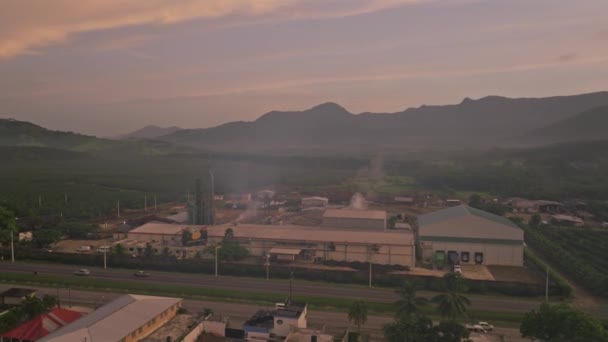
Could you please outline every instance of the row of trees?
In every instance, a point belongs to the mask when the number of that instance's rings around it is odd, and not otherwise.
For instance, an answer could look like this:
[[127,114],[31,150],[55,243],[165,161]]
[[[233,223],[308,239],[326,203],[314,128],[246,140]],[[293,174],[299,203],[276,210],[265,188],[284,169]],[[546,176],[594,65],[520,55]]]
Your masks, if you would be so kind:
[[42,299],[35,297],[29,297],[22,301],[21,305],[10,310],[6,313],[0,316],[0,333],[3,333],[12,330],[20,324],[31,319],[56,307],[58,303],[57,298],[46,294]]
[[538,310],[533,310],[525,315],[520,326],[520,331],[523,337],[541,341],[554,342],[578,342],[601,341],[608,341],[608,330],[602,323],[588,314],[575,309],[568,305],[563,303],[552,305],[544,302]]
[[[404,342],[460,342],[469,337],[469,333],[465,326],[457,322],[458,318],[465,317],[470,301],[462,294],[465,290],[459,274],[449,273],[444,276],[444,291],[429,300],[416,295],[416,288],[412,283],[406,282],[401,288],[396,291],[400,299],[395,303],[395,313],[394,322],[384,326],[384,336],[387,341]],[[349,320],[357,325],[359,332],[361,327],[367,320],[367,307],[364,301],[357,301],[352,304],[348,314]],[[434,325],[432,320],[424,314],[423,309],[431,303],[435,304],[436,308],[442,319],[439,324]]]

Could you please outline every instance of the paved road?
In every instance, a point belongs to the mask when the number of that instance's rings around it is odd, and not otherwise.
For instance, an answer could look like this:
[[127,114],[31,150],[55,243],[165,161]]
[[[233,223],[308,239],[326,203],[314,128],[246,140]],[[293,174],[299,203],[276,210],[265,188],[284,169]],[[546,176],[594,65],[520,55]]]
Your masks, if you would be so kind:
[[[184,300],[184,307],[191,312],[201,312],[207,308],[211,309],[216,313],[221,314],[229,318],[231,327],[239,327],[254,313],[262,307],[248,304],[195,300]],[[122,295],[109,292],[101,292],[60,289],[44,287],[35,287],[38,291],[38,295],[51,294],[59,297],[63,307],[75,306],[98,307]],[[309,310],[308,319],[309,327],[317,329],[325,328],[328,332],[341,331],[350,325],[347,318],[347,314],[343,312],[338,312],[314,310]],[[369,316],[363,329],[371,334],[373,340],[378,341],[382,340],[382,327],[392,321],[392,317],[384,316]],[[516,341],[525,341],[519,337],[518,329],[510,327],[497,327],[495,333],[487,337],[505,336],[509,342]],[[0,292],[8,289],[10,285],[0,285]]]
[[[222,289],[231,289],[236,291],[279,294],[283,293],[286,297],[289,292],[289,280],[269,280],[254,278],[223,276],[216,278],[212,276],[183,273],[151,272],[151,278],[134,278],[132,270],[120,269],[107,269],[86,267],[92,272],[89,278],[181,286]],[[359,286],[303,281],[295,279],[293,283],[293,293],[299,295],[354,299],[362,298],[374,302],[393,302],[398,298],[392,289],[378,288],[370,288]],[[467,295],[472,303],[471,308],[475,310],[520,313],[526,312],[539,306],[541,299],[534,299],[499,296]],[[6,261],[0,263],[0,271],[31,273],[35,271],[40,275],[66,276],[73,277],[73,272],[79,268],[78,266],[56,264],[12,263]],[[419,291],[419,295],[429,297],[437,294],[429,291]]]

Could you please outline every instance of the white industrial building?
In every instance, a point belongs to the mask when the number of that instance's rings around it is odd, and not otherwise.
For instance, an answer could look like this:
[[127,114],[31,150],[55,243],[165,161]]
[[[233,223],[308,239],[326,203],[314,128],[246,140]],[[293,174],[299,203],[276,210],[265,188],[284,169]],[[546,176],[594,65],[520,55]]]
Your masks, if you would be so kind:
[[415,247],[413,233],[405,231],[347,231],[340,229],[286,225],[277,226],[267,225],[240,224],[236,225],[213,226],[207,227],[208,244],[219,244],[223,239],[227,229],[232,229],[235,239],[254,256],[263,256],[270,255],[277,261],[291,261],[310,262],[328,260],[352,262],[371,262],[375,264],[398,265],[413,267],[415,262]]
[[342,228],[352,230],[379,231],[384,231],[387,226],[387,215],[386,211],[378,210],[367,210],[345,209],[327,209],[323,215],[321,226],[327,227]]
[[473,208],[461,205],[418,216],[418,239],[424,262],[443,260],[449,260],[455,257],[463,264],[504,265],[513,266],[523,266],[524,242],[524,233],[522,229],[508,219]]

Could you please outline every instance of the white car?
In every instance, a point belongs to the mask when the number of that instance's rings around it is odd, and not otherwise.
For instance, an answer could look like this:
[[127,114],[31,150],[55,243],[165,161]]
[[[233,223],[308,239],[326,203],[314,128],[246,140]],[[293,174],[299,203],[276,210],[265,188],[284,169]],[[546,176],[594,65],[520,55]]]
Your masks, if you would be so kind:
[[462,274],[462,269],[460,265],[454,265],[453,268],[453,272],[455,273]]
[[90,275],[90,271],[87,269],[80,269],[76,271],[75,270],[74,274],[80,276],[86,276]]
[[494,327],[494,326],[486,322],[479,322],[476,324],[482,327],[487,331],[493,331]]
[[477,324],[475,325],[471,325],[467,324],[466,326],[465,324],[466,329],[472,332],[486,333],[487,332],[482,326]]

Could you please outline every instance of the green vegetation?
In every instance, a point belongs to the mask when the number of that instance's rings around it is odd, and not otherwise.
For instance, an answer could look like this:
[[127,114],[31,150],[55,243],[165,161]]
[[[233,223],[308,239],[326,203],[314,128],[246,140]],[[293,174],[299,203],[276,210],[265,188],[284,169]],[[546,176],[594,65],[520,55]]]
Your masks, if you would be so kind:
[[361,326],[367,322],[368,311],[366,302],[362,300],[358,300],[353,302],[350,307],[348,312],[348,316],[349,322],[353,322],[357,327],[359,334],[361,330]]
[[608,297],[608,275],[606,271],[608,264],[605,254],[608,249],[608,231],[596,231],[562,227],[542,226],[535,229],[526,228],[526,241],[532,248],[540,253],[554,264],[559,266],[562,271],[578,281],[580,285],[599,296]]
[[[551,295],[558,295],[567,298],[571,297],[573,290],[569,283],[558,273],[554,270],[550,268],[535,255],[530,249],[526,248],[524,251],[524,254],[526,266],[536,270],[540,273],[546,272],[548,269],[549,275],[549,279],[551,284],[555,284],[555,287],[551,286],[549,290]],[[552,290],[557,287],[558,293],[553,293]]]
[[551,305],[544,302],[538,311],[534,310],[526,314],[523,319],[520,328],[522,336],[527,338],[550,342],[559,342],[563,341],[574,342],[601,341],[608,341],[608,332],[601,322],[588,315],[565,304],[561,304]]
[[457,316],[463,316],[466,312],[466,304],[469,300],[458,292],[463,289],[459,275],[451,273],[443,277],[446,293],[433,297],[432,302],[438,302],[438,310],[443,320],[439,324],[434,326],[432,320],[423,314],[421,309],[426,306],[427,301],[422,298],[416,296],[416,292],[413,284],[407,283],[397,292],[400,298],[395,304],[396,310],[394,322],[384,326],[385,339],[392,342],[411,341],[460,342],[469,337],[469,332],[464,326],[456,321]]
[[0,316],[0,333],[4,333],[13,329],[25,322],[43,313],[47,312],[57,306],[57,297],[46,295],[42,299],[35,297],[29,297],[22,301],[21,305],[10,310],[6,313]]

